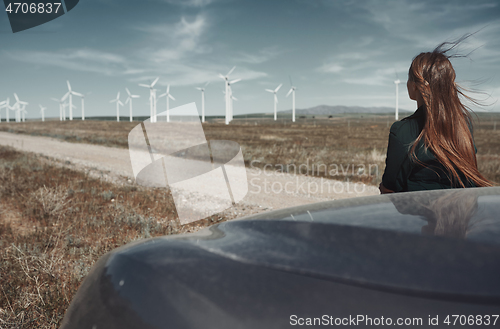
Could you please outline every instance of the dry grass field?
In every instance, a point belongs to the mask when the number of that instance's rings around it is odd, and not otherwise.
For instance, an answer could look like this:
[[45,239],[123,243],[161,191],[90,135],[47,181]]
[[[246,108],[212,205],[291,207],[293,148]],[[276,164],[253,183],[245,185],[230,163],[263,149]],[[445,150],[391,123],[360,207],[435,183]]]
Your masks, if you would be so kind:
[[[144,189],[131,185],[118,186],[89,177],[84,173],[71,170],[62,164],[57,166],[44,157],[19,152],[7,147],[0,147],[0,328],[57,328],[77,288],[95,261],[106,252],[137,239],[193,231],[231,217],[215,216],[181,227],[174,214],[174,204],[168,191],[157,189]],[[269,164],[281,170],[278,165],[289,165],[288,170],[309,162],[309,174],[334,178],[358,180],[377,185],[383,171],[390,123],[389,116],[339,117],[330,118],[302,119],[295,123],[253,119],[238,119],[227,126],[219,122],[204,123],[207,140],[226,139],[240,142],[247,165],[263,166]],[[116,147],[127,147],[127,133],[140,122],[86,121],[0,123],[0,130],[17,133],[53,137],[72,142],[90,143]],[[500,183],[500,125],[497,131],[494,123],[500,116],[481,116],[475,128],[475,139],[478,150],[479,169],[490,179]],[[358,172],[337,177],[330,172],[312,170],[312,164],[355,166],[377,164],[379,174],[359,175]]]
[[164,235],[190,232],[227,219],[220,216],[213,216],[198,222],[180,226],[176,217],[174,204],[169,192],[161,189],[144,189],[134,186],[118,186],[88,177],[83,173],[50,164],[45,158],[19,152],[7,147],[0,147],[0,328],[57,328],[75,292],[95,261],[106,252],[135,240]]

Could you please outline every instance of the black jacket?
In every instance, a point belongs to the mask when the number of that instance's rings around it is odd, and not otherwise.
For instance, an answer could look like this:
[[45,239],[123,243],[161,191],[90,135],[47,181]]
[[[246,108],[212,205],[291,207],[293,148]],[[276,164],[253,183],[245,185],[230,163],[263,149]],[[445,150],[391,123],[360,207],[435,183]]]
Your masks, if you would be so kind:
[[[453,186],[452,182],[443,165],[439,163],[432,152],[424,147],[423,141],[420,141],[415,151],[418,160],[426,165],[423,166],[418,164],[410,158],[410,150],[414,142],[422,130],[425,123],[425,113],[423,107],[419,107],[412,115],[394,123],[391,127],[390,131],[386,162],[386,167],[382,178],[382,182],[385,187],[396,192],[427,190],[455,188],[460,186]],[[460,175],[463,183],[467,187],[475,187],[473,183],[466,180],[464,176]]]

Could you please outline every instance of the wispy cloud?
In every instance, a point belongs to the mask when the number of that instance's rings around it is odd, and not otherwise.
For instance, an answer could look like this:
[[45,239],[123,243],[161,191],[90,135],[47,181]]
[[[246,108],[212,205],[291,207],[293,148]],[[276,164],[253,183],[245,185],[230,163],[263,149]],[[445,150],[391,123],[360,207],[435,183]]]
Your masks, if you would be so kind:
[[284,51],[275,46],[270,47],[266,47],[255,53],[248,53],[240,52],[232,59],[237,62],[241,62],[251,64],[260,64],[268,61],[278,56],[284,52]]
[[327,63],[316,69],[316,71],[327,73],[336,73],[341,72],[344,68],[344,67],[336,63]]
[[179,6],[188,7],[204,7],[214,2],[216,0],[163,0],[166,2],[170,4]]
[[78,49],[64,50],[56,52],[40,51],[4,51],[5,55],[14,60],[35,64],[59,67],[72,70],[90,72],[96,72],[108,75],[118,74],[127,70],[127,62],[125,58],[115,54],[87,48]]
[[206,16],[202,15],[198,15],[193,18],[181,17],[180,21],[172,24],[166,24],[143,26],[135,28],[138,30],[146,33],[152,44],[159,44],[163,46],[159,47],[149,47],[142,50],[140,55],[144,60],[151,61],[158,63],[182,59],[197,54],[210,53],[213,48],[200,38],[205,34],[210,27]]

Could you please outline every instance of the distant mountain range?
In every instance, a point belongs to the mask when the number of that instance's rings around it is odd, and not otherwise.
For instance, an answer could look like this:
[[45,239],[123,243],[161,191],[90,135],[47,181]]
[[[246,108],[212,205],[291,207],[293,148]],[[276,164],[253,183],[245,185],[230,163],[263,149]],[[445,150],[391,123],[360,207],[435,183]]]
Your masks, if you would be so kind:
[[[338,106],[321,105],[313,107],[306,109],[296,109],[296,115],[331,115],[347,113],[394,113],[395,109],[394,107],[371,107],[349,106]],[[399,111],[409,113],[415,110],[408,110],[399,108]],[[292,110],[279,111],[282,113],[292,114]]]

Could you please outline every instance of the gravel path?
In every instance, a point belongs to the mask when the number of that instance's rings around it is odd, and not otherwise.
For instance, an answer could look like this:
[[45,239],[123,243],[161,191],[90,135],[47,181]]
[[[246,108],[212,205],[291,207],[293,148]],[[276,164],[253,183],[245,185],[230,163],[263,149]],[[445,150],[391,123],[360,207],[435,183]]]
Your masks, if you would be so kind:
[[[238,217],[266,210],[283,208],[322,201],[380,194],[378,188],[360,183],[350,183],[310,176],[264,171],[258,169],[246,168],[248,184],[248,193],[238,205],[227,211],[226,215],[233,217]],[[53,138],[16,134],[0,132],[0,144],[11,146],[21,151],[41,154],[59,160],[65,165],[88,172],[91,176],[121,184],[131,184],[134,179],[128,150],[88,144],[64,142]]]

